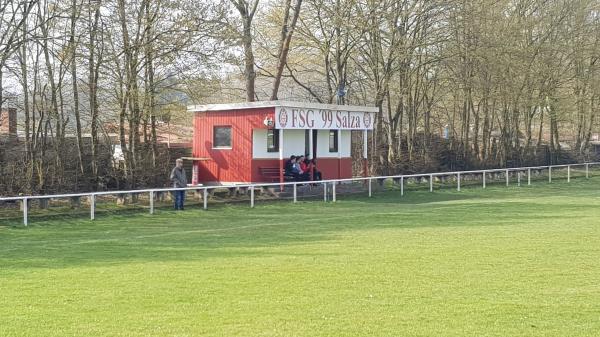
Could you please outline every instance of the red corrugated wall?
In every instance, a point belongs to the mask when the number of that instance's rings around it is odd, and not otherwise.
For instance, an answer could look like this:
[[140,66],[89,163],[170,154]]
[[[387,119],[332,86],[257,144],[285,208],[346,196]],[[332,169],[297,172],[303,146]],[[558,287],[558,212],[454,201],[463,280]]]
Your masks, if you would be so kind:
[[[195,113],[194,120],[194,126],[195,130],[193,144],[193,157],[211,158],[198,163],[198,182],[250,182],[252,178],[252,130],[258,128],[266,128],[264,121],[267,117],[274,118],[274,107],[262,108],[224,111],[200,112]],[[213,126],[232,126],[232,149],[213,149]]]
[[323,180],[332,179],[347,179],[352,178],[352,158],[339,158],[341,159],[333,158],[317,158],[317,168],[322,174]]

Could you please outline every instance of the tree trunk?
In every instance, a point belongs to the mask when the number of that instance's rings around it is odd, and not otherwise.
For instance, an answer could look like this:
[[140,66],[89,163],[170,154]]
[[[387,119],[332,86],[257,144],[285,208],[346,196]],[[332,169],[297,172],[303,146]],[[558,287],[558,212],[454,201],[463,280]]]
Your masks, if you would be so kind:
[[81,174],[84,174],[83,157],[83,150],[82,133],[81,120],[79,106],[79,100],[77,71],[76,52],[75,29],[78,16],[77,7],[77,0],[72,0],[70,36],[69,43],[71,54],[71,70],[73,94],[73,110],[75,115],[77,144],[79,167]]
[[[147,114],[150,120],[150,140],[152,151],[152,162],[153,168],[156,168],[158,156],[157,134],[156,129],[155,104],[155,97],[156,93],[154,75],[155,77],[154,63],[154,59],[153,31],[154,20],[151,18],[150,7],[147,3],[145,12],[146,20],[146,36],[145,49],[146,65],[147,95],[148,105]],[[158,3],[155,11],[159,11]]]
[[98,131],[98,95],[97,88],[99,69],[101,62],[101,53],[96,61],[96,38],[99,25],[98,26],[100,15],[100,6],[97,6],[94,11],[93,20],[91,19],[92,13],[89,13],[91,25],[89,35],[89,40],[88,71],[89,105],[91,120],[90,124],[91,132],[91,156],[92,178],[94,182],[94,188],[98,188],[98,150],[99,146]]
[[299,16],[302,0],[296,0],[291,24],[288,26],[290,7],[291,9],[291,0],[286,0],[286,4],[285,15],[282,27],[282,32],[278,57],[278,64],[276,70],[273,89],[271,97],[271,100],[278,100],[278,93],[284,68],[287,63],[287,55],[288,55],[293,33]]

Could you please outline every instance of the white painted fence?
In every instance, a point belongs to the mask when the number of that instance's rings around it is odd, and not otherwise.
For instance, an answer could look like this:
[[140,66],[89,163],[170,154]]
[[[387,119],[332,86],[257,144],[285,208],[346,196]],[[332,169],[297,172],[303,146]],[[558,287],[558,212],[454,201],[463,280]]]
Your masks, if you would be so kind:
[[[456,176],[456,187],[459,192],[461,188],[461,177],[468,175],[482,175],[482,187],[486,188],[486,179],[489,174],[496,173],[504,173],[507,187],[510,183],[510,172],[517,172],[517,184],[521,185],[521,175],[527,173],[527,185],[531,185],[531,176],[532,170],[548,170],[548,180],[552,183],[552,169],[567,169],[567,182],[571,181],[571,168],[576,167],[585,167],[585,177],[589,179],[589,172],[590,166],[599,166],[600,162],[527,167],[479,170],[400,175],[350,178],[346,179],[326,180],[315,182],[324,186],[323,201],[328,202],[328,185],[331,185],[331,199],[334,203],[337,199],[336,185],[340,183],[355,182],[368,182],[368,194],[370,198],[373,192],[372,185],[373,180],[380,181],[391,179],[400,181],[400,194],[404,195],[405,178],[429,178],[429,192],[433,192],[433,177]],[[154,214],[154,199],[155,193],[161,193],[177,191],[203,191],[203,208],[208,209],[208,196],[209,190],[224,188],[247,188],[250,192],[250,206],[255,207],[255,188],[292,186],[293,192],[293,202],[297,202],[297,186],[308,182],[287,182],[283,183],[244,184],[213,186],[192,186],[184,188],[164,188],[118,191],[112,191],[33,196],[1,197],[0,201],[22,201],[23,215],[23,225],[28,226],[28,203],[33,200],[46,199],[69,198],[88,197],[90,204],[90,219],[95,220],[96,197],[106,195],[123,195],[149,193],[149,213]]]

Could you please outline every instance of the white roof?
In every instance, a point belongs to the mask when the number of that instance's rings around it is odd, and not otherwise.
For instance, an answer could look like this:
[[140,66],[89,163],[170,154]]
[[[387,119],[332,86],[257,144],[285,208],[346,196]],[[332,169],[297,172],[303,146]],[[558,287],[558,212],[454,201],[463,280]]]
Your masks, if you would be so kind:
[[223,104],[218,104],[196,105],[188,106],[187,109],[190,112],[206,112],[213,111],[236,110],[256,108],[278,107],[312,109],[335,110],[344,111],[367,112],[375,113],[379,111],[377,107],[342,105],[326,104],[307,102],[279,101],[260,101],[256,102],[231,103]]

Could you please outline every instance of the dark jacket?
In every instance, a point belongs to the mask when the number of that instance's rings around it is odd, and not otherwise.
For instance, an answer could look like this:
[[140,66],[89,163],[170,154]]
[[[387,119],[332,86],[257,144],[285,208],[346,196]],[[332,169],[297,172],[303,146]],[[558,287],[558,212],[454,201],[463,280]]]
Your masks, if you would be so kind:
[[185,171],[182,166],[182,168],[174,167],[170,175],[170,179],[173,183],[173,187],[178,188],[187,187],[187,179]]
[[284,174],[287,175],[292,175],[293,168],[293,164],[292,164],[291,160],[288,159],[285,163],[284,168]]

